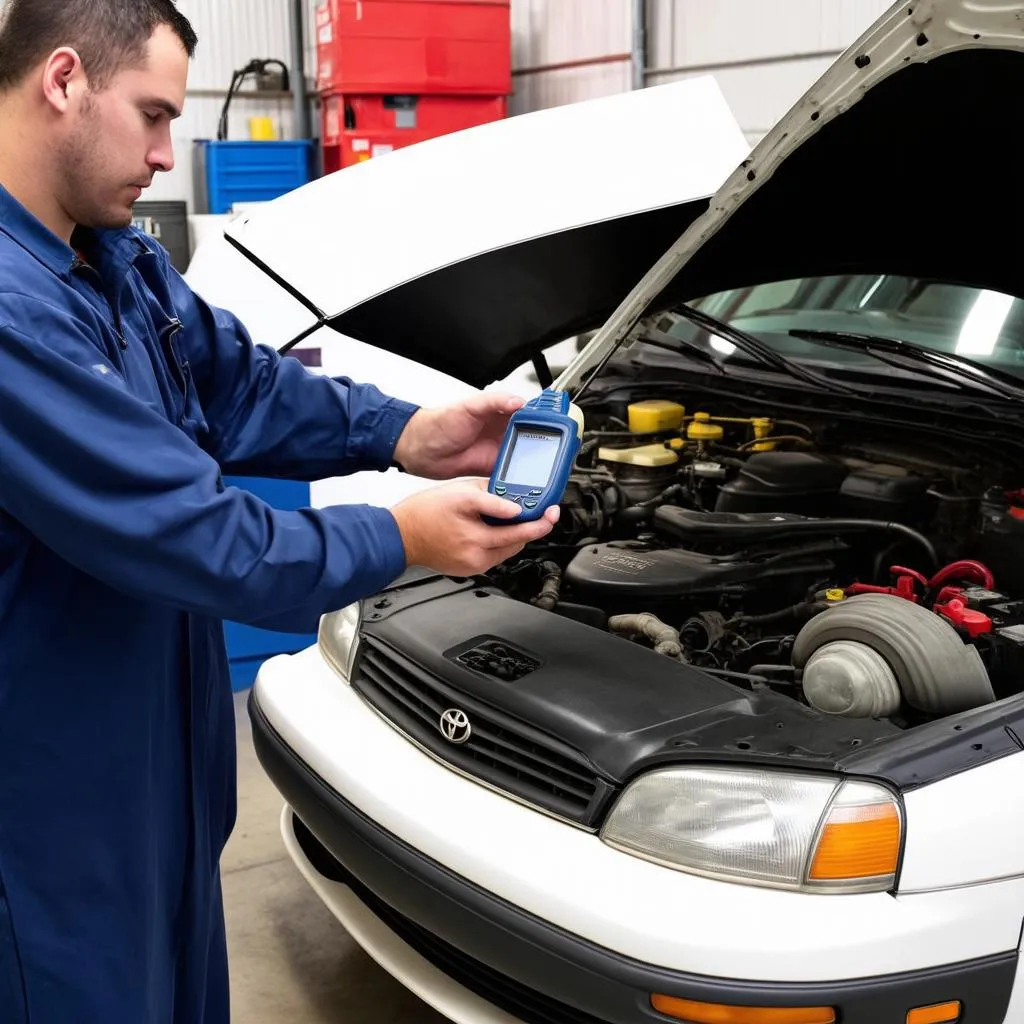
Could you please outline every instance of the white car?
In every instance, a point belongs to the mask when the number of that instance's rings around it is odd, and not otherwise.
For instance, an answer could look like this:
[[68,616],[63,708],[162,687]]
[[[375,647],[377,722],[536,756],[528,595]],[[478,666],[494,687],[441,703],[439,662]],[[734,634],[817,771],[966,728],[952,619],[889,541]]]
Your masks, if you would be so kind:
[[[286,848],[315,891],[371,956],[439,1011],[461,1024],[832,1024],[1024,1022],[1024,804],[1024,322],[1019,107],[1024,90],[1024,1],[906,0],[865,34],[751,153],[709,79],[519,118],[422,145],[320,181],[231,222],[229,241],[296,302],[295,327],[344,352],[347,336],[479,387],[491,384],[567,335],[598,329],[556,381],[584,412],[586,431],[556,535],[482,578],[454,579],[414,569],[383,592],[323,619],[318,646],[264,664],[249,702],[258,754],[285,801],[281,822]],[[375,494],[359,477],[349,493]]]

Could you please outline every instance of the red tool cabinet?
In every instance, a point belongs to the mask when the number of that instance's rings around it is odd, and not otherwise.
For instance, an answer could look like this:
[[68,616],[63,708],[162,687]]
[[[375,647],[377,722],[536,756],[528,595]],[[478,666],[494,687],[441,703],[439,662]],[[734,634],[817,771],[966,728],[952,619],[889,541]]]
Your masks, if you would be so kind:
[[324,0],[316,14],[318,69],[324,170],[325,174],[408,145],[505,117],[511,88],[511,29],[509,0]]

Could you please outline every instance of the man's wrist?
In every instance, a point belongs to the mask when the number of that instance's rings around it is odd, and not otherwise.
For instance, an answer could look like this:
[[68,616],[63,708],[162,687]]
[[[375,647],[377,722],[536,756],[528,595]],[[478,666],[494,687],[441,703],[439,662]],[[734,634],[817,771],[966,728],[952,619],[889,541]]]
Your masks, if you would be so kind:
[[[384,420],[383,433],[386,440],[382,448],[379,468],[383,471],[394,468],[407,473],[408,447],[407,439],[409,425],[420,410],[419,406],[393,398],[388,400],[383,411]],[[405,437],[406,444],[402,445]]]
[[407,473],[410,461],[414,461],[415,438],[416,422],[423,410],[418,406],[405,423],[403,428],[397,439],[392,452],[391,464],[393,468],[397,468],[400,472]]

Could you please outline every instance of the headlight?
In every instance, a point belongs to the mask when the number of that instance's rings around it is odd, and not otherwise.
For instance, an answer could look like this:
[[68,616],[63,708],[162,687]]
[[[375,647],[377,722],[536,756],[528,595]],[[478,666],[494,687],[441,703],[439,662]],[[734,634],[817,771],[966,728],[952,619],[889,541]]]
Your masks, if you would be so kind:
[[347,681],[351,678],[352,669],[358,646],[358,633],[361,617],[361,604],[355,603],[337,612],[326,615],[321,618],[318,633],[318,645],[322,654],[336,672]]
[[611,812],[600,834],[610,846],[679,870],[743,883],[814,892],[886,891],[894,886],[903,837],[902,809],[895,795],[880,785],[825,776],[756,769],[676,767],[651,771],[628,786]]

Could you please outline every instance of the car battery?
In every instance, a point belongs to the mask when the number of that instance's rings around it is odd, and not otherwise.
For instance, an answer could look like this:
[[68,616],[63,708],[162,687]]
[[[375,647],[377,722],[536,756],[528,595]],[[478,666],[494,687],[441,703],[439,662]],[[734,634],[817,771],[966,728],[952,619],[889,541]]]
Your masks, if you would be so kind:
[[997,697],[1007,696],[1019,690],[1020,680],[1024,678],[1024,601],[1014,600],[1001,593],[991,591],[983,587],[973,586],[961,590],[960,599],[966,607],[982,613],[990,619],[990,627],[972,641],[978,649],[994,682],[1000,680],[1008,681],[1012,688],[1008,693],[1000,693],[997,686]]
[[379,95],[367,96],[332,95],[324,97],[322,105],[322,137],[324,173],[328,173],[390,153],[400,148],[504,118],[507,113],[506,97]]
[[322,93],[439,95],[444,94],[511,95],[511,27],[510,0],[323,0],[316,10],[317,55],[317,90]]

